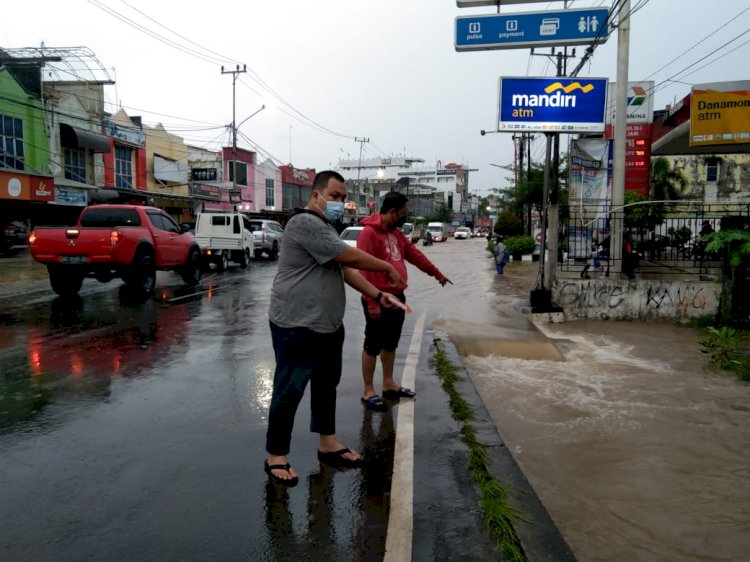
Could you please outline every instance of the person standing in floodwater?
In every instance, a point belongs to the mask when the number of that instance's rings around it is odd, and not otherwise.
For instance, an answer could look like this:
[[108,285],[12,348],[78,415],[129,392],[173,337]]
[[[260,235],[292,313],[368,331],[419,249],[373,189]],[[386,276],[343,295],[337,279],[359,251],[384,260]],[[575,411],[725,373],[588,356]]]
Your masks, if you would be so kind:
[[508,263],[509,259],[509,254],[501,236],[497,236],[493,252],[495,260],[496,268],[496,273],[501,276],[504,272],[504,266]]

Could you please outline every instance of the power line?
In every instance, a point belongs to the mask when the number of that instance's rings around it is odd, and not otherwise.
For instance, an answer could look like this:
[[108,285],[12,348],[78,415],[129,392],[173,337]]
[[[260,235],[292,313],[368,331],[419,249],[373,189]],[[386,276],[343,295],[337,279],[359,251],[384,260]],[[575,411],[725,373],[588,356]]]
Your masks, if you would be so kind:
[[721,25],[697,42],[664,65],[646,77],[644,80],[646,80],[672,64],[703,43],[722,29],[750,10],[750,7],[747,7]]
[[[221,59],[212,56],[208,56],[165,37],[141,25],[113,9],[104,5],[97,0],[87,0],[88,2],[139,31],[184,53],[209,63],[218,64],[229,58],[213,52],[191,41],[195,45],[211,53],[219,55]],[[251,68],[247,68],[248,74],[263,88],[282,104],[298,115],[297,119],[303,124],[316,127],[321,131],[337,136],[348,138],[353,136],[337,132],[313,120],[297,109],[275,90],[258,74]],[[142,15],[179,37],[185,38],[154,20],[141,11],[135,10]],[[282,110],[286,114],[290,117],[294,116]],[[259,95],[257,91],[249,88]]]

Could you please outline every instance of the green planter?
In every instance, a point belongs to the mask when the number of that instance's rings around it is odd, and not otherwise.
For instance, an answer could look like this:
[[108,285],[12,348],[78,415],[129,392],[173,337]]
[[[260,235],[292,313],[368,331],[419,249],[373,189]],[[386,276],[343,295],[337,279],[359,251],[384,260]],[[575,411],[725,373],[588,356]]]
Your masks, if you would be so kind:
[[531,236],[512,236],[507,238],[503,241],[509,253],[510,253],[514,260],[521,260],[523,255],[531,254],[535,250],[536,246],[535,239]]

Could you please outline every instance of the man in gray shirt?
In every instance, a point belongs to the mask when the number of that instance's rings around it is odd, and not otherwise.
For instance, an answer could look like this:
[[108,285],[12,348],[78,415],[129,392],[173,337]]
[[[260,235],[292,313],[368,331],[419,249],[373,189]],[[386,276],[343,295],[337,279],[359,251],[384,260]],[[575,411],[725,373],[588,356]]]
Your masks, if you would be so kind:
[[292,486],[298,482],[298,474],[287,461],[296,410],[309,380],[311,385],[311,431],[320,435],[318,458],[323,462],[337,466],[359,466],[362,456],[341,444],[335,434],[336,389],[341,375],[344,334],[343,319],[345,308],[345,282],[363,294],[378,301],[386,308],[397,306],[392,295],[379,291],[356,270],[386,272],[393,287],[402,280],[394,266],[342,242],[332,224],[343,217],[343,202],[346,197],[344,178],[335,171],[324,171],[316,175],[307,208],[291,218],[285,229],[278,269],[272,289],[269,319],[276,361],[276,365],[267,434],[265,471],[273,481]]

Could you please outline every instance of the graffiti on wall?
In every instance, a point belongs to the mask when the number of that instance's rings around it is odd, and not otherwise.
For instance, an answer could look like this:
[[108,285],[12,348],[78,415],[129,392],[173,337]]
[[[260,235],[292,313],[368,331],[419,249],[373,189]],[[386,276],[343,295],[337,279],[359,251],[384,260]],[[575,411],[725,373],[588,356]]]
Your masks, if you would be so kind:
[[558,304],[568,313],[578,317],[607,316],[637,317],[653,315],[676,318],[710,313],[712,289],[704,283],[680,283],[657,281],[628,282],[588,280],[590,281],[562,282],[556,295]]

